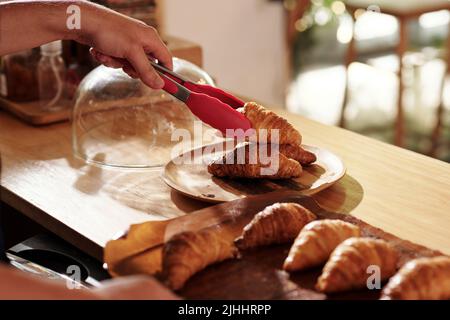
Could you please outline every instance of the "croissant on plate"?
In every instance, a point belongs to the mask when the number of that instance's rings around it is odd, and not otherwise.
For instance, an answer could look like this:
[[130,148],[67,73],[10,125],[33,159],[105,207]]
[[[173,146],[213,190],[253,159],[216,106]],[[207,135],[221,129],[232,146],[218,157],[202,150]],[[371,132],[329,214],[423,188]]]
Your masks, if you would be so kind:
[[286,156],[287,157],[293,159],[297,161],[303,166],[309,165],[316,161],[317,159],[315,154],[304,149],[299,145],[292,145],[284,144],[279,146],[279,152]]
[[283,145],[281,144],[301,145],[302,138],[300,134],[288,121],[269,110],[254,102],[247,102],[244,107],[237,109],[248,118],[252,126],[256,131],[257,135],[251,138],[252,142],[256,140],[262,143],[268,143],[275,142],[271,140],[272,135],[275,134],[273,130],[278,130],[278,137],[279,139],[278,144]]
[[251,222],[244,227],[242,235],[235,240],[236,246],[242,250],[272,244],[277,244],[289,242],[295,239],[302,228],[308,223],[317,218],[311,211],[296,203],[277,203],[267,207],[262,211],[255,215]]
[[[267,157],[264,161],[259,150],[260,146],[255,144],[251,148],[250,144],[245,144],[237,147],[220,158],[215,160],[208,165],[208,172],[213,175],[219,177],[242,178],[256,178],[279,179],[295,178],[300,176],[302,172],[302,167],[297,161],[290,159],[278,152],[269,152]],[[269,151],[272,149],[268,148]]]
[[367,238],[349,238],[343,242],[333,251],[320,276],[316,284],[316,289],[325,293],[331,293],[366,287],[368,278],[372,275],[370,267],[378,267],[381,281],[385,280],[395,274],[398,257],[396,250],[386,241]]
[[339,220],[324,219],[324,220],[313,221],[308,224],[301,230],[289,252],[288,256],[284,262],[283,269],[289,271],[295,271],[302,270],[317,266],[326,262],[333,251],[340,243],[349,238],[360,236],[360,228],[353,224]]
[[169,287],[174,290],[181,289],[189,278],[196,273],[209,265],[231,258],[236,257],[238,251],[232,242],[228,241],[211,229],[205,229],[198,232],[185,232],[177,234],[170,239],[164,246],[163,251],[163,263],[162,275]]
[[446,256],[439,256],[430,258],[420,258],[412,260],[407,263],[399,270],[395,276],[390,279],[387,285],[383,288],[381,299],[390,300],[431,300],[450,299],[450,257]]

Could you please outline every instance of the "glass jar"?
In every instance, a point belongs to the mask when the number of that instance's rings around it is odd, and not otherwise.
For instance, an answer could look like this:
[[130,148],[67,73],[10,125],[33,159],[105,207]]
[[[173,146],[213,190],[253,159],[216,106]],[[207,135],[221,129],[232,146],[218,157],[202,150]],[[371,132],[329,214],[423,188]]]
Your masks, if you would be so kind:
[[65,63],[61,55],[62,51],[62,45],[61,41],[55,41],[41,46],[41,58],[38,64],[38,73],[39,97],[41,109],[45,111],[51,111],[60,109],[64,107],[65,93],[66,69]]
[[23,102],[34,101],[38,99],[38,90],[37,67],[40,57],[39,48],[32,49],[4,56],[2,60],[3,69],[2,90],[2,96],[12,101],[19,102]]

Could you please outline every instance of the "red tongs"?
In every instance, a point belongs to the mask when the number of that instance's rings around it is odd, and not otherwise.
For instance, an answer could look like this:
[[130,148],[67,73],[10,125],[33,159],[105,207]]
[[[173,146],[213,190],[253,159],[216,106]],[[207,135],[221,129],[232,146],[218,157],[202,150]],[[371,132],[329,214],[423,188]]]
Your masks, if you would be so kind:
[[150,60],[153,67],[158,71],[165,83],[164,90],[186,104],[194,115],[196,115],[199,119],[227,135],[235,135],[237,134],[226,130],[231,129],[235,130],[241,129],[245,132],[252,127],[249,120],[241,113],[234,109],[244,106],[244,102],[236,97],[222,90],[209,85],[197,84],[192,82],[180,75]]

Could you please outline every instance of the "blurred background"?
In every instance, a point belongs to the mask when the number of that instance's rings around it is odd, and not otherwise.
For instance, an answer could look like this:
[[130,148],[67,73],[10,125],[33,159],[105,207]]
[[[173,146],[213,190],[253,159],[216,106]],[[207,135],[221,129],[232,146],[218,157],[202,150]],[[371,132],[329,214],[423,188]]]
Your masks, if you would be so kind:
[[[450,162],[450,84],[448,80],[450,1],[446,0],[191,0],[103,0],[98,2],[156,27],[175,54],[202,67],[216,80],[218,85],[237,94],[254,99],[269,107],[279,107],[326,124],[339,126],[393,144]],[[30,53],[3,57],[0,72],[5,74],[9,84],[0,93],[6,100],[35,99],[37,94],[30,89],[37,77],[32,71],[38,60]],[[88,48],[72,43],[63,42],[63,56],[67,68],[66,91],[68,98],[72,97],[80,80],[97,65],[89,57]],[[25,90],[20,91],[20,83]]]
[[333,0],[245,0],[216,1],[196,0],[185,2],[166,0],[164,4],[164,31],[197,41],[204,49],[204,67],[216,77],[220,85],[237,93],[257,99],[269,105],[282,106],[293,112],[329,125],[339,125],[366,135],[450,162],[450,117],[449,84],[446,80],[449,40],[450,2],[445,0],[398,0],[394,1],[360,0],[347,1]]

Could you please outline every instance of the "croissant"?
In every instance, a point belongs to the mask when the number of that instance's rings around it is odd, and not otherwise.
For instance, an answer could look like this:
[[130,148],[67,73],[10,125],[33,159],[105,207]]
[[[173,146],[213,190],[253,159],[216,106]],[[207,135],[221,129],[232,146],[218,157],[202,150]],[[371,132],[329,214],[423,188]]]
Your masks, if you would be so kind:
[[[256,151],[259,147],[252,149],[248,144],[237,147],[233,150],[225,154],[223,157],[212,162],[208,166],[208,172],[213,175],[219,177],[242,178],[257,178],[280,179],[295,178],[300,176],[302,172],[302,167],[297,161],[290,159],[280,153],[276,155],[268,157],[263,163],[261,160],[260,153]],[[256,153],[251,154],[252,150]]]
[[299,234],[290,250],[289,254],[284,263],[283,270],[292,271],[302,270],[320,265],[326,262],[332,252],[340,243],[349,238],[360,236],[360,227],[340,220],[335,220],[325,219],[311,222],[302,229]]
[[235,240],[236,246],[241,250],[277,243],[285,243],[294,240],[302,228],[308,223],[317,217],[307,209],[296,203],[277,203],[267,207],[262,211],[255,215],[251,222],[244,227],[242,235]]
[[184,232],[174,236],[164,245],[163,252],[163,268],[162,275],[169,287],[174,290],[178,290],[182,288],[187,280],[193,275],[207,266],[236,256],[238,252],[237,249],[232,242],[226,240],[217,233],[208,229],[197,232]]
[[287,158],[291,158],[299,162],[302,166],[307,165],[309,165],[317,160],[316,156],[315,154],[304,149],[299,145],[293,145],[285,144],[279,146],[279,152],[286,156]]
[[450,299],[450,257],[446,256],[440,256],[431,258],[420,258],[412,260],[405,264],[389,282],[382,291],[381,299],[404,300],[427,300]]
[[[237,109],[248,118],[252,126],[256,131],[257,135],[254,139],[263,143],[270,143],[274,128],[275,129],[279,130],[279,140],[278,144],[282,144],[301,145],[302,138],[299,132],[285,119],[279,116],[273,112],[261,106],[254,102],[247,102],[244,107]],[[264,134],[267,133],[267,140]],[[260,140],[264,138],[264,142]]]
[[324,268],[322,273],[317,282],[316,289],[325,293],[330,293],[359,288],[364,288],[367,284],[367,280],[370,275],[368,268],[371,266],[375,266],[379,267],[380,273],[380,280],[382,281],[395,274],[398,257],[397,253],[390,244],[383,240],[378,240],[366,238],[349,238],[343,242],[334,250]]

